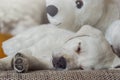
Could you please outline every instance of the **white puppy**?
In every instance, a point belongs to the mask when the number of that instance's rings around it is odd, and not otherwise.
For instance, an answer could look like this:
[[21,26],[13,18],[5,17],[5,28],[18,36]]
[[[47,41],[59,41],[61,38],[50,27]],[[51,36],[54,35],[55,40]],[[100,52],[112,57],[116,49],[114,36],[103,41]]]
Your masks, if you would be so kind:
[[[105,36],[101,33],[102,32],[98,30],[89,26],[83,26],[79,32],[77,32],[77,35],[69,39],[64,45],[61,51],[56,53],[54,53],[53,57],[53,61],[54,59],[59,61],[60,58],[63,57],[65,58],[67,63],[66,68],[67,69],[73,69],[80,68],[86,70],[101,69],[115,67],[113,66],[112,65],[113,61],[116,56],[111,49],[110,45],[109,44],[104,37]],[[59,63],[55,61],[54,64],[55,67],[58,68],[59,68],[60,64],[56,64]],[[116,62],[116,66],[118,65]]]
[[[0,59],[0,69],[4,70],[6,69],[10,69],[14,68],[17,72],[25,72],[32,69],[54,69],[52,68],[61,69],[83,69],[87,70],[96,69],[111,68],[113,61],[116,55],[112,52],[112,50],[110,46],[106,40],[103,35],[99,30],[95,29],[90,26],[83,26],[82,29],[75,34],[76,33],[69,32],[69,31],[56,28],[52,25],[45,25],[35,28],[33,28],[27,31],[22,34],[20,34],[13,38],[3,43],[3,48],[6,53],[14,54],[17,53],[15,56],[9,56],[3,59]],[[29,42],[29,46],[28,44]]]

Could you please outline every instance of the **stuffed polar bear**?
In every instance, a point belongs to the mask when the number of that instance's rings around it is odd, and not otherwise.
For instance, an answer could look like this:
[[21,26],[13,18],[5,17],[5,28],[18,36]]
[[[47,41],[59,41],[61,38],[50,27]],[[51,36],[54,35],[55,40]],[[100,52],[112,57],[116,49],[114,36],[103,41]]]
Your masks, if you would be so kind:
[[[90,25],[99,29],[103,32],[107,39],[113,47],[114,51],[119,55],[120,55],[120,45],[119,40],[120,42],[120,35],[119,37],[120,31],[120,1],[118,0],[46,0],[47,11],[47,15],[50,23],[55,25],[59,25],[59,26],[68,30],[74,31],[75,32],[79,30],[83,25]],[[116,25],[113,24],[117,21],[118,24]],[[111,25],[112,27],[113,28],[109,29]]]
[[29,28],[27,27],[31,27],[36,25],[43,24],[48,22],[47,19],[45,3],[45,0],[0,0],[0,32],[3,33],[10,33],[14,35],[15,35],[27,29]]
[[[32,28],[28,30],[23,33],[19,34],[18,35],[3,43],[3,48],[6,53],[8,53],[8,57],[1,59],[0,60],[0,69],[2,70],[6,70],[13,69],[17,71],[18,72],[27,72],[28,70],[41,69],[67,69],[65,70],[76,69],[88,70],[99,69],[109,68],[116,67],[113,65],[113,61],[117,67],[119,60],[115,58],[118,57],[113,53],[110,45],[109,45],[101,31],[98,30],[88,25],[84,26],[76,33],[74,33],[70,31],[58,28],[54,25],[48,24],[45,25],[43,25],[36,27]],[[10,55],[13,54],[15,55]]]

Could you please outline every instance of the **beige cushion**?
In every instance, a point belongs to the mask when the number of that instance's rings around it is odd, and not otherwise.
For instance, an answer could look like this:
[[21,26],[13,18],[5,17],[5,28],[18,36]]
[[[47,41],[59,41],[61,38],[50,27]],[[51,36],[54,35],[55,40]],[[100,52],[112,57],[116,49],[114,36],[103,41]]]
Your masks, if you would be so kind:
[[49,71],[45,70],[47,71],[34,71],[26,73],[17,73],[14,71],[0,71],[0,80],[59,80],[57,79],[62,80],[120,80],[120,70],[108,70],[110,71],[106,70],[90,71],[82,71],[78,70],[68,71],[51,71],[47,70]]

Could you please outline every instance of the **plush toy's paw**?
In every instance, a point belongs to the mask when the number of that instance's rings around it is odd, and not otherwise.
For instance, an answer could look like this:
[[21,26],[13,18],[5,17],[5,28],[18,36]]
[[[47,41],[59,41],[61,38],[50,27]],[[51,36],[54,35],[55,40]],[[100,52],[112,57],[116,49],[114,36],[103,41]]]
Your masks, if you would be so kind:
[[29,63],[27,58],[22,54],[21,53],[17,53],[13,59],[13,67],[15,71],[20,73],[27,72],[29,67]]

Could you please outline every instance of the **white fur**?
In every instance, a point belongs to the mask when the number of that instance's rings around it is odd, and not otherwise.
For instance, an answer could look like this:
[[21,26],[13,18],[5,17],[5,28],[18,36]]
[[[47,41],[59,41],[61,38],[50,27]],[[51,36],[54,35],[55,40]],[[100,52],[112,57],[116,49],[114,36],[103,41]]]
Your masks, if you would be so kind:
[[[106,36],[108,41],[109,41],[112,46],[113,44],[113,49],[114,49],[116,53],[116,51],[119,51],[119,53],[117,52],[117,54],[119,54],[120,56],[120,42],[119,37],[120,31],[118,25],[119,27],[120,21],[117,20],[120,20],[120,1],[118,0],[79,0],[83,2],[83,5],[79,10],[76,6],[76,0],[46,0],[46,6],[53,5],[57,7],[58,9],[58,13],[53,17],[51,17],[48,13],[47,15],[50,22],[52,24],[58,25],[59,23],[59,26],[68,30],[75,31],[75,32],[79,30],[82,26],[86,25],[90,25],[97,28],[103,32]],[[114,24],[115,21],[117,21],[118,22]],[[67,28],[66,26],[67,24]]]
[[[80,28],[81,27],[84,25],[92,25],[92,26],[96,24],[99,21],[103,14],[104,10],[104,2],[106,1],[102,0],[82,0],[84,5],[83,6],[81,9],[78,9],[76,6],[76,0],[61,0],[63,1],[59,0],[46,0],[46,4],[47,6],[51,5],[55,5],[58,9],[58,12],[56,16],[52,17],[48,14],[48,18],[51,23],[56,25],[61,23],[61,27],[74,31],[78,31]],[[67,28],[66,26],[67,24]]]
[[46,19],[47,20],[45,16],[45,0],[0,0],[0,32],[7,33],[7,32],[9,33],[16,34],[21,32],[27,29],[29,28],[27,27],[29,27],[40,24],[45,23],[44,19],[45,20]]
[[106,38],[113,47],[114,50],[116,54],[120,57],[120,20],[113,22],[112,24],[108,29],[106,33]]
[[59,0],[46,0],[46,6],[53,5],[57,7],[58,9],[58,13],[53,17],[52,17],[48,14],[47,13],[48,17],[48,18],[50,22],[51,23],[56,25],[60,24],[59,27],[61,24],[61,27],[65,28],[72,31],[77,31],[84,25],[90,25],[95,27],[99,29],[104,33],[105,33],[108,28],[111,24],[113,22],[120,19],[120,11],[119,7],[120,9],[120,4],[119,0],[81,0],[83,3],[83,5],[79,10],[76,6],[76,0],[61,0],[63,1]]
[[[67,68],[65,69],[73,69],[78,68],[82,66],[82,68],[88,70],[92,69],[96,69],[111,68],[113,61],[116,55],[112,52],[112,50],[110,46],[104,37],[104,36],[99,30],[95,29],[90,26],[83,26],[83,28],[75,34],[66,30],[61,30],[63,29],[56,28],[56,26],[50,25],[45,25],[34,28],[33,28],[27,31],[22,34],[20,34],[13,38],[3,43],[3,48],[6,53],[10,55],[13,54],[20,53],[26,56],[32,60],[31,64],[29,65],[33,65],[36,64],[41,68],[40,66],[44,65],[44,68],[47,69],[52,69],[53,67],[52,62],[52,58],[56,57],[60,57],[63,56],[67,61]],[[78,44],[81,43],[80,47],[81,49],[82,50],[78,53],[77,53],[74,51],[78,48]],[[9,62],[6,62],[5,58],[4,60],[2,59],[0,60],[2,64],[6,63],[10,63],[10,58],[8,57],[9,58]],[[38,65],[37,63],[42,63]],[[34,63],[34,64],[32,63],[33,61]],[[12,52],[9,51],[11,50]],[[28,44],[29,42],[29,46]],[[35,68],[34,66],[33,68]],[[16,42],[17,41],[19,42]]]
[[[64,30],[63,30],[56,28],[56,26],[49,24],[44,24],[46,25],[37,26],[34,28],[29,29],[29,30],[22,32],[24,33],[19,34],[16,36],[12,38],[7,41],[3,42],[3,48],[6,54],[10,56],[11,54],[15,55],[19,50],[25,49],[32,46],[33,45],[38,43],[42,43],[42,46],[46,45],[45,44],[49,46],[49,45],[51,46],[55,44],[55,43],[50,40],[54,39],[53,41],[54,41],[56,40],[57,43],[60,43],[59,46],[62,44],[63,44],[64,38],[65,40],[67,36],[68,37],[74,33]],[[57,41],[58,38],[59,41]],[[50,41],[50,45],[49,43]],[[40,48],[42,48],[41,46]],[[43,41],[45,42],[42,42]]]
[[[95,29],[90,26],[83,26],[80,31],[76,34],[76,38],[75,36],[71,39],[63,46],[63,50],[62,50],[59,52],[54,54],[54,57],[63,56],[67,59],[70,59],[71,59],[72,64],[68,64],[67,69],[77,68],[81,67],[86,70],[99,69],[109,68],[113,67],[112,65],[115,57],[117,56],[113,53],[111,48],[109,44],[104,37],[104,35],[99,30]],[[75,51],[77,48],[79,43],[81,43],[80,47],[81,49],[80,53],[76,53]],[[117,62],[116,65],[118,65]],[[69,60],[67,60],[69,61],[71,60]],[[75,61],[77,62],[74,62]]]

